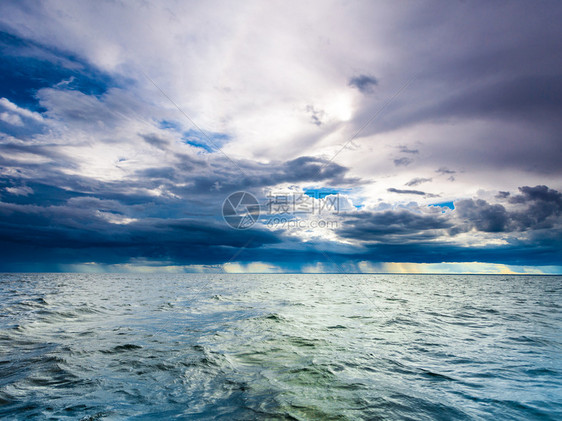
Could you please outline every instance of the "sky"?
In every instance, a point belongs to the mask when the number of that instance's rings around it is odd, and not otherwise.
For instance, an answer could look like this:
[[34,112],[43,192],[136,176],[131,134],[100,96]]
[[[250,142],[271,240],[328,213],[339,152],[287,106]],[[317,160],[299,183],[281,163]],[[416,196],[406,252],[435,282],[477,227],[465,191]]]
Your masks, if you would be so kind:
[[159,272],[239,272],[562,273],[562,3],[557,1],[518,2],[508,1],[244,1],[95,1],[1,1],[0,7],[0,271]]

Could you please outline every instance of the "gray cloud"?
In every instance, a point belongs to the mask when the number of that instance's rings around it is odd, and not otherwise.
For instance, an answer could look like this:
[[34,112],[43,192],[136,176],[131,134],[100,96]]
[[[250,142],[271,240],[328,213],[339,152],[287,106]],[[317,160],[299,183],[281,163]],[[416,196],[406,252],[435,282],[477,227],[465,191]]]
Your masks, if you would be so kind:
[[498,199],[504,199],[509,197],[510,196],[510,192],[506,191],[500,191],[497,193],[495,197]]
[[410,242],[421,241],[431,239],[440,235],[441,231],[451,227],[450,222],[440,215],[422,215],[404,210],[391,210],[377,213],[365,212],[350,216],[345,220],[343,229],[338,230],[338,234],[343,237],[369,242],[378,241],[390,243],[399,242]]
[[404,184],[407,186],[411,187],[419,185],[423,183],[430,182],[432,181],[432,178],[424,178],[418,177],[412,179],[406,183]]
[[378,84],[378,80],[374,77],[369,75],[361,74],[362,75],[355,76],[351,78],[348,83],[349,86],[357,88],[361,92],[365,94],[372,93],[374,89]]
[[540,202],[544,204],[548,203],[553,205],[553,209],[560,210],[562,207],[562,193],[559,192],[544,185],[539,185],[534,187],[524,186],[519,188],[519,190],[522,194],[512,197],[509,202],[514,203]]
[[516,196],[502,195],[502,198],[508,198],[509,203],[523,206],[523,210],[516,208],[509,210],[502,204],[491,204],[481,199],[476,200],[470,199],[455,202],[455,208],[458,218],[464,221],[464,230],[472,228],[485,232],[522,232],[530,230],[539,230],[556,228],[562,226],[562,193],[544,186],[529,187],[525,186],[518,189],[522,194]]
[[405,194],[421,195],[429,197],[437,197],[439,196],[434,194],[423,192],[425,191],[414,190],[404,189],[388,188],[387,191],[392,193]]
[[132,258],[145,258],[197,263],[212,260],[219,261],[233,257],[228,249],[241,247],[254,248],[279,243],[280,239],[272,231],[253,229],[246,231],[234,230],[221,223],[190,219],[166,219],[148,218],[126,224],[110,223],[106,218],[119,219],[120,213],[106,209],[102,212],[99,211],[100,203],[96,203],[96,208],[87,208],[84,200],[79,207],[69,206],[61,206],[46,208],[29,205],[24,206],[4,204],[0,205],[2,220],[0,224],[0,243],[4,249],[24,250],[31,247],[44,253],[48,250],[61,252],[65,254],[73,254],[78,261],[87,261],[88,254],[92,253],[99,262],[111,263],[128,261]]
[[307,105],[306,110],[306,112],[310,115],[311,121],[314,124],[318,126],[322,125],[325,117],[325,113],[323,110],[319,110],[315,108],[315,107],[311,105]]
[[[544,186],[524,187],[519,188],[521,194],[510,198],[509,202],[516,206],[509,209],[501,204],[490,203],[481,199],[466,199],[455,201],[455,209],[444,214],[436,214],[423,207],[407,209],[394,209],[376,212],[362,212],[352,215],[348,214],[344,215],[343,226],[337,233],[343,237],[366,242],[401,243],[443,239],[473,230],[487,234],[502,233],[510,236],[510,243],[552,245],[561,239],[557,235],[562,232],[562,193]],[[424,191],[412,194],[424,194]]]
[[402,145],[399,147],[401,153],[415,154],[419,154],[419,150],[417,149],[412,149],[406,146]]
[[393,161],[395,166],[406,166],[410,165],[413,161],[412,159],[405,157],[401,158],[398,158]]
[[527,206],[526,210],[521,212],[515,213],[513,217],[518,223],[520,229],[552,228],[560,222],[559,220],[562,213],[562,193],[543,185],[533,187],[525,186],[519,188],[521,194],[510,198],[509,202],[515,204],[522,204]]
[[447,167],[441,167],[435,171],[440,174],[455,174],[456,172],[456,171],[448,169]]
[[473,227],[480,231],[487,232],[504,232],[510,223],[509,215],[504,206],[497,204],[490,204],[483,200],[476,200],[468,199],[455,202],[455,210],[460,218],[467,220],[471,227]]
[[165,149],[169,146],[170,142],[169,141],[158,136],[153,134],[140,134],[140,137],[144,139],[147,143],[157,148],[161,149]]

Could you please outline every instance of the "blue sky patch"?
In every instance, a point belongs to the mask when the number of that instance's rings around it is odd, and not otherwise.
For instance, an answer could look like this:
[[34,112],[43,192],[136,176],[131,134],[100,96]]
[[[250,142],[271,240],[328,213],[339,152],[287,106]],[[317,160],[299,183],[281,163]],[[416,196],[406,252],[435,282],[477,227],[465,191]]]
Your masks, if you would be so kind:
[[326,197],[330,195],[336,195],[338,194],[347,192],[347,189],[345,192],[340,189],[322,187],[320,188],[314,188],[304,189],[304,194],[310,197],[312,197],[316,199],[321,199]]
[[174,121],[166,120],[161,120],[159,123],[159,128],[166,130],[167,129],[171,129],[176,131],[180,131],[182,129],[181,128],[180,124]]
[[[448,201],[450,202],[444,202],[427,205],[430,206],[434,206],[443,208],[449,208],[450,210],[454,210],[455,208],[453,201]],[[444,214],[445,210],[445,209],[443,211]]]
[[190,129],[189,131],[185,132],[182,138],[186,144],[202,149],[209,153],[214,152],[219,148],[220,148],[230,140],[230,136],[223,133],[205,132],[206,136],[198,130]]
[[88,95],[102,95],[109,88],[117,85],[112,77],[72,55],[26,40],[4,32],[0,32],[0,97],[4,97],[21,107],[40,112],[46,111],[40,105],[35,95],[40,88],[53,87],[63,82],[65,89],[76,90]]

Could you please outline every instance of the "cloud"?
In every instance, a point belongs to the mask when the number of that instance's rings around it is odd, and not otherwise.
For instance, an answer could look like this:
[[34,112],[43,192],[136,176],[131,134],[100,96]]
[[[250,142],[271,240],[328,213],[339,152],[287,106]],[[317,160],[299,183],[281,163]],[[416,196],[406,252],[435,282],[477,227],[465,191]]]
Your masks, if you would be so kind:
[[391,243],[404,242],[414,242],[437,237],[435,230],[442,230],[452,226],[440,215],[427,215],[419,214],[404,210],[395,210],[397,211],[371,212],[365,212],[349,215],[344,227],[338,230],[338,234],[343,237],[362,241]]
[[18,106],[10,101],[6,98],[0,98],[0,106],[9,111],[15,114],[11,115],[15,115],[40,122],[44,121],[43,117],[40,113],[34,112]]
[[468,220],[473,227],[480,231],[489,232],[504,232],[508,227],[509,221],[509,216],[504,206],[497,204],[492,205],[483,200],[477,200],[469,199],[455,202],[455,209],[461,219],[462,218]]
[[18,106],[6,98],[0,98],[0,133],[2,132],[9,135],[22,138],[27,138],[35,134],[40,133],[45,130],[45,120],[41,114]]
[[552,228],[560,225],[560,217],[562,214],[562,193],[543,185],[539,185],[534,187],[524,186],[518,189],[523,194],[512,196],[509,200],[510,203],[519,205],[523,204],[528,206],[524,211],[514,212],[513,219],[517,221],[520,229]]
[[[196,7],[175,2],[148,2],[140,9],[109,1],[93,5],[65,1],[36,4],[6,1],[0,5],[0,49],[5,59],[0,64],[0,237],[7,252],[2,263],[34,259],[72,264],[98,260],[106,265],[158,260],[167,267],[200,261],[222,265],[250,241],[238,256],[242,270],[251,261],[297,268],[324,257],[312,248],[324,247],[336,261],[483,261],[515,264],[552,262],[560,257],[560,109],[562,29],[556,24],[562,17],[562,7],[554,2],[538,8],[526,4],[496,3],[483,9],[472,4],[430,2],[407,9],[393,4],[356,3],[344,8],[337,2],[263,6],[252,1],[240,9],[221,2]],[[338,216],[339,228],[329,232],[310,231],[306,237],[255,228],[256,240],[221,226],[220,205],[229,192],[247,190],[264,200],[265,191],[278,188],[345,190],[350,209]],[[414,187],[428,182],[444,201],[455,201],[455,210],[427,208],[435,194],[386,186]],[[341,148],[352,138],[353,148]]]
[[20,117],[16,114],[12,114],[5,112],[1,113],[0,114],[0,120],[1,120],[11,125],[16,126],[23,126],[24,124]]
[[498,199],[504,199],[509,197],[510,196],[510,192],[506,191],[499,191],[497,195],[495,197]]
[[[233,230],[218,221],[172,217],[162,218],[147,217],[147,213],[174,211],[167,199],[158,199],[147,209],[147,199],[129,200],[100,199],[88,196],[61,197],[57,204],[42,207],[35,205],[33,196],[41,193],[41,188],[35,188],[28,196],[15,196],[30,204],[16,204],[2,203],[1,208],[0,241],[6,253],[6,262],[24,262],[32,247],[35,251],[35,261],[47,263],[52,260],[62,263],[96,261],[105,264],[119,264],[137,259],[147,259],[168,264],[217,264],[231,259],[239,248],[244,248],[235,261],[248,262],[257,261],[276,266],[298,268],[301,262],[322,262],[325,258],[316,248],[314,241],[308,250],[297,242],[290,242],[283,233],[257,229],[246,231]],[[526,224],[520,215],[525,215],[527,208],[545,200],[549,203],[557,203],[557,192],[540,188],[522,188],[528,199],[525,203],[514,203],[512,210],[477,199],[455,201],[455,210],[443,214],[428,207],[416,207],[383,211],[342,212],[337,235],[344,240],[363,243],[364,247],[346,246],[338,252],[337,248],[329,252],[330,258],[341,263],[348,260],[431,262],[475,260],[511,264],[553,264],[560,256],[561,221],[559,207],[549,213],[550,228],[538,219],[534,225]],[[508,245],[502,246],[492,244],[466,247],[462,236],[472,228],[487,235],[502,232],[515,235]],[[326,248],[326,244],[317,244],[320,249]],[[181,202],[175,211],[181,213]],[[14,267],[3,263],[3,268]],[[517,206],[525,206],[522,212]],[[56,195],[49,193],[50,199]]]
[[432,194],[417,190],[398,189],[394,188],[388,188],[387,191],[392,193],[405,194],[417,195],[421,195],[429,197],[438,197],[438,195]]
[[562,193],[543,185],[533,187],[525,186],[518,188],[522,194],[514,196],[502,195],[501,199],[509,197],[508,202],[520,206],[507,209],[503,204],[491,204],[484,200],[480,199],[475,200],[471,199],[456,201],[455,206],[458,216],[466,221],[472,227],[480,231],[489,232],[509,232],[551,229],[560,229],[562,225]]
[[[405,251],[412,250],[407,244],[420,248],[415,251],[416,261],[422,262],[431,260],[434,253],[445,253],[442,261],[461,261],[474,252],[477,261],[521,263],[525,261],[525,251],[534,250],[532,260],[541,261],[541,253],[545,253],[544,264],[553,264],[556,256],[560,255],[560,234],[562,234],[562,193],[544,186],[524,186],[519,189],[521,194],[510,200],[509,207],[479,199],[462,199],[454,202],[454,209],[441,214],[432,207],[429,208],[410,203],[407,208],[396,208],[380,211],[363,211],[352,214],[345,214],[341,227],[337,232],[344,239],[357,241],[370,246],[377,244],[376,251],[389,253],[379,257],[380,261],[390,261],[397,258],[390,253],[394,248],[391,244],[402,245]],[[507,257],[508,249],[518,255],[512,259]]]
[[554,113],[562,110],[562,75],[537,75],[535,76],[521,76],[498,82],[485,83],[477,89],[467,90],[440,103],[436,112],[441,116],[445,115],[466,116],[483,116],[503,118],[514,118],[533,119],[543,113]]
[[402,158],[394,159],[393,161],[395,166],[406,166],[410,165],[413,161],[413,160],[409,158],[404,157]]
[[27,196],[33,193],[33,189],[29,187],[25,186],[21,186],[17,187],[5,187],[6,191],[14,195],[18,195]]
[[350,78],[348,84],[349,86],[357,88],[361,93],[366,94],[372,93],[374,89],[378,84],[378,80],[375,77],[363,74]]
[[167,139],[164,139],[156,135],[150,134],[141,134],[140,136],[149,144],[157,148],[162,149],[167,149],[170,143]]
[[[148,218],[134,219],[124,225],[121,221],[124,213],[114,209],[116,205],[109,202],[96,202],[90,197],[90,205],[84,201],[49,207],[40,207],[33,205],[3,204],[0,208],[2,219],[0,226],[0,242],[6,247],[15,251],[34,248],[47,257],[53,251],[69,256],[75,252],[77,261],[87,261],[89,253],[94,253],[98,262],[116,262],[137,257],[187,262],[218,261],[222,258],[229,259],[230,249],[243,247],[254,248],[269,244],[274,244],[280,241],[273,232],[265,230],[255,230],[242,231],[230,229],[226,224],[201,220]],[[42,257],[37,253],[37,259]]]
[[541,202],[543,204],[551,204],[554,210],[559,211],[562,207],[562,193],[559,192],[544,185],[537,185],[539,186],[531,187],[527,186],[519,187],[519,190],[522,194],[512,197],[509,201],[513,203]]
[[306,105],[306,112],[310,115],[311,121],[314,125],[318,126],[322,125],[324,120],[326,117],[326,113],[322,110],[317,110],[314,106],[310,105]]
[[432,178],[429,178],[417,177],[412,179],[403,185],[411,187],[419,185],[423,183],[430,182],[432,181]]
[[447,167],[441,167],[434,172],[436,172],[440,174],[446,175],[451,174],[455,174],[456,172],[456,171],[448,169]]
[[419,154],[419,150],[417,149],[412,149],[406,146],[402,145],[399,147],[401,153],[415,154]]

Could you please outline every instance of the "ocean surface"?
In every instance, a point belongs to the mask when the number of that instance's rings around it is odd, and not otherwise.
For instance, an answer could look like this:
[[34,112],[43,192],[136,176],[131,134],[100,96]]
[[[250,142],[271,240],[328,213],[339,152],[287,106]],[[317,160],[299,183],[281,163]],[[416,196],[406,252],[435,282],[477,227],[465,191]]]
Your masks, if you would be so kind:
[[562,420],[562,276],[377,275],[252,275],[198,274],[178,275],[4,274],[0,276],[0,419],[115,420],[121,419],[264,420],[448,420],[486,419],[501,420]]

